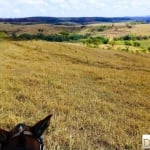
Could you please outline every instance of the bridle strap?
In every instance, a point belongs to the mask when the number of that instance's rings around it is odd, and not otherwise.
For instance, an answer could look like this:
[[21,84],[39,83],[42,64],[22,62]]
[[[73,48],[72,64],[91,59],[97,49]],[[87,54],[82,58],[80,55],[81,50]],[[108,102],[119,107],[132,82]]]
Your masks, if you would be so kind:
[[28,131],[21,131],[23,132],[19,132],[12,136],[11,138],[14,138],[20,135],[21,134],[32,136],[34,136],[32,132]]
[[13,135],[11,138],[12,139],[22,134],[25,135],[32,136],[36,138],[36,139],[40,145],[40,150],[44,150],[44,146],[42,138],[38,138],[36,137],[35,136],[32,132],[28,131],[23,131],[19,132]]

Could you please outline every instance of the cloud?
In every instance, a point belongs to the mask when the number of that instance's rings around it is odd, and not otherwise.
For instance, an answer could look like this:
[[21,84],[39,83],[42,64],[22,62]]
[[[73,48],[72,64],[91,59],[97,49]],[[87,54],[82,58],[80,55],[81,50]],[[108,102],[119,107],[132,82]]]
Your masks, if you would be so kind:
[[18,2],[31,5],[45,5],[46,4],[47,6],[47,2],[44,0],[18,0]]
[[14,13],[19,14],[21,13],[21,10],[19,9],[14,9]]
[[53,3],[57,3],[61,4],[64,3],[68,3],[64,0],[48,0]]
[[13,17],[42,16],[57,16],[55,17],[62,16],[70,17],[87,16],[107,16],[107,17],[111,16],[115,16],[146,15],[150,15],[149,13],[150,7],[150,1],[148,0],[96,0],[12,0],[6,0],[4,1],[0,1],[0,7],[1,5],[0,13],[0,17]]

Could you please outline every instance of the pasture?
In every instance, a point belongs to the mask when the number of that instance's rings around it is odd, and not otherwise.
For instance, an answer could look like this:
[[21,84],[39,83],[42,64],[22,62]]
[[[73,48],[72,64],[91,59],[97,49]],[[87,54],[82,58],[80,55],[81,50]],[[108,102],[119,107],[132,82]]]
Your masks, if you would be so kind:
[[[100,36],[102,35],[111,38],[123,36],[128,34],[139,35],[150,35],[150,29],[149,24],[133,24],[129,22],[119,23],[99,23],[95,24],[79,25],[60,25],[42,24],[33,24],[24,25],[4,23],[1,22],[0,25],[0,31],[4,31],[9,34],[15,33],[15,34],[19,35],[24,33],[31,34],[35,34],[42,33],[45,35],[54,34],[58,34],[63,31],[64,32],[75,33],[83,35],[89,34],[93,36]],[[102,26],[105,26],[109,28],[107,29],[106,27],[106,30],[102,31],[97,30]]]
[[31,124],[44,117],[48,114],[53,114],[50,126],[44,138],[44,142],[48,150],[54,149],[61,150],[82,150],[86,149],[91,150],[112,150],[116,149],[121,150],[141,150],[141,140],[142,134],[150,133],[150,101],[150,54],[136,54],[113,50],[106,50],[102,48],[91,48],[78,44],[61,43],[38,41],[0,41],[0,123],[0,127],[9,130],[18,123],[23,122]]

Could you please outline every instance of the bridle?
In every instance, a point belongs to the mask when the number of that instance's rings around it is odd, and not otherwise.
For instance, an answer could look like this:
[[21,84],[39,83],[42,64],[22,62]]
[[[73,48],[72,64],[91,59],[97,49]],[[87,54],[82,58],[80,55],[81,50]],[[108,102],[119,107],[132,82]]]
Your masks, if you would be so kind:
[[20,123],[14,127],[14,128],[9,131],[0,128],[0,150],[5,150],[16,149],[21,150],[26,149],[31,150],[35,149],[44,150],[43,140],[42,136],[44,133],[44,132],[48,127],[50,123],[50,120],[52,116],[52,114],[49,114],[49,115],[32,126],[29,126],[24,123]]
[[28,131],[24,130],[25,126],[24,124],[20,124],[18,132],[10,137],[10,140],[12,140],[17,137],[21,135],[25,135],[30,136],[36,139],[40,146],[40,150],[44,150],[44,146],[43,139],[42,137],[37,138],[31,131]]
[[32,132],[28,131],[21,131],[23,132],[19,132],[12,136],[11,139],[13,139],[21,135],[21,134],[31,136],[35,138],[39,144],[40,146],[40,150],[44,150],[44,146],[42,137],[38,138],[34,136]]

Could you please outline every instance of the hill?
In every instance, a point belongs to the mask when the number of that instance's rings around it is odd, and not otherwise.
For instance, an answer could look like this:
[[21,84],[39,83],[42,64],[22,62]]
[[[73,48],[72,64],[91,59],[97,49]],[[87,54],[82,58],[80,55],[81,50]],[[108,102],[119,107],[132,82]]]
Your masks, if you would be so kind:
[[0,18],[0,22],[10,23],[19,24],[44,24],[42,23],[51,24],[86,24],[106,22],[110,23],[117,22],[134,21],[149,23],[150,22],[150,18],[149,16],[145,16],[143,17],[35,17],[19,18]]
[[42,34],[47,35],[54,34],[58,34],[66,32],[67,33],[74,33],[82,35],[97,36],[105,36],[111,38],[118,37],[129,34],[150,36],[150,33],[149,24],[133,22],[112,23],[101,23],[82,25],[76,25],[78,24],[70,25],[62,25],[44,24],[20,24],[2,23],[4,22],[0,23],[0,32],[4,32],[10,35],[14,34],[19,35],[26,33],[24,34]]
[[142,52],[149,53],[150,51],[150,31],[149,24],[148,24],[141,22],[124,22],[120,23],[101,23],[82,25],[77,24],[69,25],[64,25],[42,24],[18,24],[4,23],[0,23],[0,40],[6,39],[11,40],[21,41],[22,40],[43,40],[47,41],[64,42],[64,41],[77,43],[81,43],[86,44],[91,47],[100,47],[101,44],[108,44],[105,49],[111,49],[110,45],[111,46],[115,47],[116,49],[125,50],[123,51]]
[[112,50],[105,50],[101,48],[92,49],[79,44],[59,43],[55,43],[40,41],[0,41],[0,114],[0,128],[11,129],[16,123],[23,122],[31,124],[50,113],[53,113],[52,123],[45,137],[45,143],[48,150],[53,149],[100,149],[113,150],[117,149],[122,150],[126,149],[131,150],[137,150],[141,149],[141,140],[142,134],[150,133],[150,105],[149,101],[150,79],[150,54],[136,54]]

